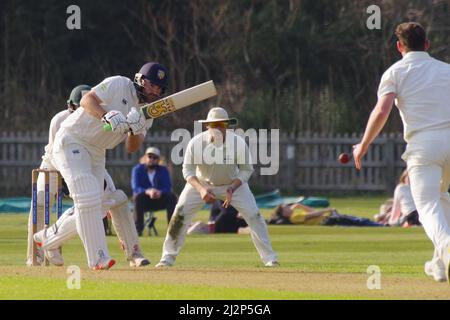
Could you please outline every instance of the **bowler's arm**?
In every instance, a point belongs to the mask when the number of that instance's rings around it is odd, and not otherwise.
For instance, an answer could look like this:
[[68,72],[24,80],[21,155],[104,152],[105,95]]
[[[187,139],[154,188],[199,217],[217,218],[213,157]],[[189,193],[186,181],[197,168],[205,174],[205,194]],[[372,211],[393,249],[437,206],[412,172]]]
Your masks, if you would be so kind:
[[380,98],[371,113],[368,121],[364,135],[360,143],[354,146],[353,147],[353,156],[355,163],[356,168],[359,170],[361,167],[361,161],[362,157],[366,154],[369,146],[373,141],[379,134],[383,128],[386,123],[392,109],[395,97],[395,93],[389,93],[380,97]]

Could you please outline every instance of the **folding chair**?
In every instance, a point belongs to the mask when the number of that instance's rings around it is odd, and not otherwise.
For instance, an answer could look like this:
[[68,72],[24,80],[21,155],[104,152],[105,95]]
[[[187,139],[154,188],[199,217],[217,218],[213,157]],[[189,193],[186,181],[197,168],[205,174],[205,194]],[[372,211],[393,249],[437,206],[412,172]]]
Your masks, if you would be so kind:
[[148,233],[150,237],[151,235],[152,230],[153,230],[154,236],[158,236],[158,232],[156,228],[155,223],[157,219],[155,216],[154,212],[150,211],[148,211],[144,213],[144,229],[147,228],[148,228]]

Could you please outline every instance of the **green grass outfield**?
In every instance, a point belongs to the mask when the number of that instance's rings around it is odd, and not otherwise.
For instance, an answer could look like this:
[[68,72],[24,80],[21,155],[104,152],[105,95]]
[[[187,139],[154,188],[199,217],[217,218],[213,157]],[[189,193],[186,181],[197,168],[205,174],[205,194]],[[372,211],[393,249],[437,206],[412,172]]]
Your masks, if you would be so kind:
[[[108,243],[112,255],[118,262],[112,270],[96,272],[87,269],[84,252],[79,239],[70,240],[62,249],[67,263],[65,267],[24,267],[26,247],[26,215],[0,215],[0,299],[254,299],[450,299],[450,286],[446,283],[437,283],[423,273],[423,263],[432,256],[432,246],[422,228],[376,228],[301,226],[268,226],[274,249],[278,252],[282,268],[273,269],[263,268],[249,235],[187,235],[186,243],[174,267],[167,269],[157,269],[153,267],[160,257],[166,224],[165,213],[159,212],[157,225],[160,236],[141,237],[141,245],[146,255],[152,262],[152,266],[136,269],[128,267],[115,236],[108,236]],[[331,198],[331,205],[344,213],[367,217],[372,217],[377,211],[384,197]],[[81,266],[81,290],[71,290],[66,287],[68,265]],[[366,285],[370,276],[366,269],[371,265],[377,265],[381,271],[381,289],[369,290]],[[197,220],[206,220],[208,213],[204,210],[197,215]],[[270,211],[264,209],[263,214],[267,217]]]

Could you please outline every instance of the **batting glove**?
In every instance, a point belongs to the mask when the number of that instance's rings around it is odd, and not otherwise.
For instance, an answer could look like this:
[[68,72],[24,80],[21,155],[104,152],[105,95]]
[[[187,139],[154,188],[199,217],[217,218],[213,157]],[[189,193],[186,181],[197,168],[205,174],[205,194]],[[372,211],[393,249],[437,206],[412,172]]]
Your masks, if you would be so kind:
[[128,123],[132,133],[135,135],[143,134],[147,131],[146,124],[146,120],[143,114],[134,107],[132,107],[130,112],[127,115],[127,119],[126,119]]
[[115,110],[114,110],[107,112],[102,118],[102,122],[110,125],[113,132],[118,132],[126,134],[126,133],[130,131],[130,128],[128,124],[127,120],[124,115],[120,112]]

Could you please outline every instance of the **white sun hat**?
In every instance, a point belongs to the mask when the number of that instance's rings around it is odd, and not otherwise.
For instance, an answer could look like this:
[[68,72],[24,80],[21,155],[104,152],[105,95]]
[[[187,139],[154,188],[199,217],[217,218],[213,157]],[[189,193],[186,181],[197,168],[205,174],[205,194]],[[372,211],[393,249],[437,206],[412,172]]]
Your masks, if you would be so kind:
[[231,125],[236,125],[238,121],[237,120],[236,118],[229,118],[227,111],[223,108],[219,107],[215,107],[215,108],[210,109],[209,113],[208,111],[207,119],[203,120],[198,120],[198,122],[202,123],[223,122],[227,122]]
[[159,157],[161,156],[160,151],[158,148],[154,147],[148,147],[145,152],[145,154],[153,154]]

